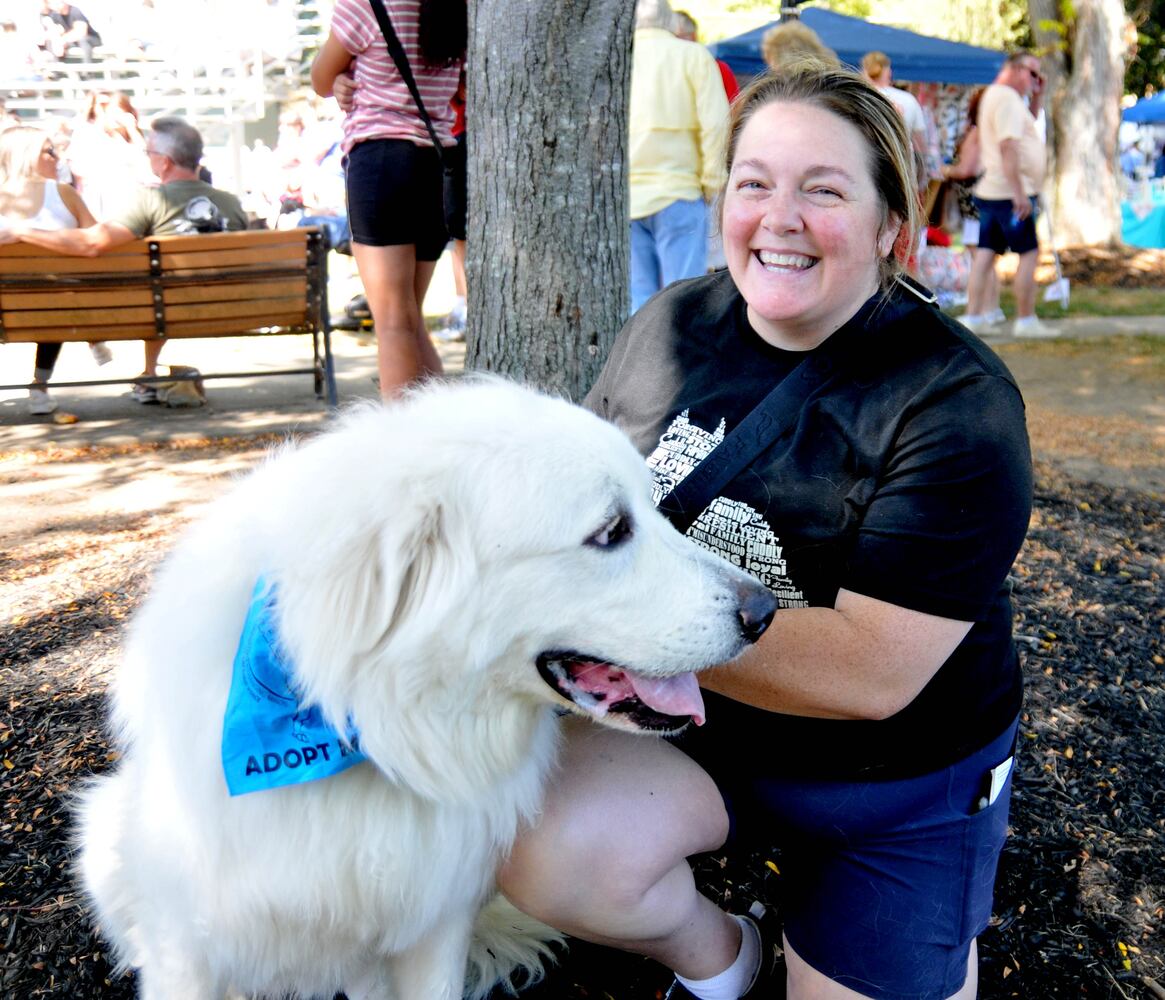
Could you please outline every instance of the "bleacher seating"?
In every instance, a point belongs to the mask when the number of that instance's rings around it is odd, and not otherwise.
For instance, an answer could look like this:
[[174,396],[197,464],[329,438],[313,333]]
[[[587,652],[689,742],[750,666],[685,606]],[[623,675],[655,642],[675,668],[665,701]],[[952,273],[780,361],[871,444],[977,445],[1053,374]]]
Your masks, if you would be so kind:
[[[140,47],[119,47],[116,37],[105,39],[91,63],[68,59],[45,64],[36,80],[26,67],[0,60],[0,96],[9,112],[32,124],[56,117],[72,117],[85,103],[87,96],[95,89],[126,93],[144,120],[159,114],[181,114],[201,129],[260,120],[269,106],[286,100],[306,85],[310,61],[323,36],[318,5],[299,0],[277,13],[280,31],[271,31],[271,7],[262,4],[263,17],[235,19],[232,26],[252,38],[234,37],[232,45],[224,46],[213,38],[188,39],[168,37],[165,56],[144,55]],[[189,21],[189,5],[183,18]]]

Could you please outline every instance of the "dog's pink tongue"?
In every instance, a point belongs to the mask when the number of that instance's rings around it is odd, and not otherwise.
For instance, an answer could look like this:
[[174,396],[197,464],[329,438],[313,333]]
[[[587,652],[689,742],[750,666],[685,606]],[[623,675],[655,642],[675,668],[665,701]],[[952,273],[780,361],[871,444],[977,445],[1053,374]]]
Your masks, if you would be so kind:
[[600,696],[602,700],[591,709],[601,717],[615,703],[634,696],[656,711],[669,716],[691,716],[696,725],[703,725],[705,720],[703,700],[695,675],[691,673],[665,678],[653,678],[622,670],[605,663],[589,663],[576,669],[572,679],[583,689]]
[[704,705],[698,682],[694,673],[689,673],[663,678],[648,677],[628,672],[627,675],[634,690],[639,699],[656,711],[669,716],[691,716],[694,723],[698,726],[705,723]]

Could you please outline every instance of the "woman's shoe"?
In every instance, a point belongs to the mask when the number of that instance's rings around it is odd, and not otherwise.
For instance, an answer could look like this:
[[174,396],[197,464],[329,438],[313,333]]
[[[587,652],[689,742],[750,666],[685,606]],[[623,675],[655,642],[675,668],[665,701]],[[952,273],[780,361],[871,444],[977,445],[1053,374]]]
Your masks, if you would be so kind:
[[158,403],[157,392],[153,385],[135,383],[132,387],[132,396],[134,400],[142,404],[154,404]]
[[752,923],[757,929],[761,944],[761,963],[754,981],[743,996],[742,1000],[781,1000],[786,996],[786,973],[781,929],[774,914],[759,901],[754,901],[743,919]]
[[44,388],[30,388],[28,410],[31,415],[46,415],[55,412],[59,405]]
[[[760,963],[752,982],[740,1000],[784,1000],[786,993],[786,978],[781,930],[775,918],[761,902],[755,900],[746,914],[741,915],[741,919],[755,927],[760,941]],[[664,1000],[692,1000],[693,995],[676,980],[664,994]]]

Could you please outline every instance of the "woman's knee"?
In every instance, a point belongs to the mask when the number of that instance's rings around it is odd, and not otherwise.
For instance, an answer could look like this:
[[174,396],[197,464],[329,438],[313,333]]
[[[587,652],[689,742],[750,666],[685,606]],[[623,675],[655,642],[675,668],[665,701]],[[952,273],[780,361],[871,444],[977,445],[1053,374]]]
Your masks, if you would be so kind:
[[[499,873],[499,887],[508,900],[524,912],[560,930],[593,941],[617,933],[626,922],[636,929],[641,922],[655,928],[668,918],[677,916],[687,895],[695,896],[694,882],[683,858],[665,851],[641,866],[642,851],[631,857],[617,842],[607,841],[598,846],[573,851],[570,844],[558,844],[551,850],[521,842]],[[677,890],[677,870],[683,867],[687,882]]]
[[668,748],[678,758],[655,770],[645,761],[644,778],[637,788],[620,790],[619,774],[612,774],[611,796],[594,794],[594,787],[580,781],[577,795],[552,792],[539,825],[520,835],[498,877],[502,891],[517,907],[550,924],[568,929],[595,913],[638,909],[691,855],[719,848],[728,834],[729,822],[720,793],[706,773],[687,758]]

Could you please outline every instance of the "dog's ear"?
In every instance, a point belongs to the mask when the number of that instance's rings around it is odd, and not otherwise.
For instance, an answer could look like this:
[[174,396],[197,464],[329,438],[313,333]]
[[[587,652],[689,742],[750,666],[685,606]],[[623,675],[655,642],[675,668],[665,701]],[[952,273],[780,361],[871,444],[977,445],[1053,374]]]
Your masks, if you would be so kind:
[[306,560],[304,575],[280,581],[281,630],[306,696],[322,705],[349,708],[362,665],[397,655],[391,646],[409,646],[410,623],[419,619],[416,611],[447,583],[454,556],[445,530],[446,516],[442,506],[418,507],[402,504],[383,519],[375,532],[356,530],[322,558]]
[[384,634],[385,637],[399,630],[414,617],[418,609],[424,604],[437,579],[452,559],[452,550],[445,530],[446,522],[444,509],[438,504],[423,513],[412,526],[412,530],[400,541],[398,571],[395,579],[386,578],[384,584],[386,600],[396,600]]

